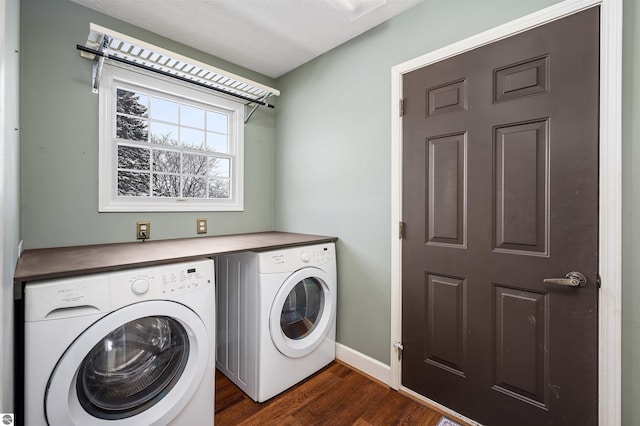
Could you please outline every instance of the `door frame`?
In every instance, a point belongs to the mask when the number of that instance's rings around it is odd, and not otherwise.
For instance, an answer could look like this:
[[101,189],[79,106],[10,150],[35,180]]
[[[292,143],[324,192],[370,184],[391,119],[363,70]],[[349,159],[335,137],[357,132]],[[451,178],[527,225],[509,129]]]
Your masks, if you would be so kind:
[[602,284],[599,295],[598,340],[598,401],[599,425],[621,424],[621,367],[622,349],[621,345],[622,237],[621,121],[622,111],[622,22],[623,0],[566,0],[559,3],[392,67],[391,72],[391,166],[392,170],[391,183],[391,331],[390,386],[436,406],[453,416],[474,424],[475,422],[403,386],[401,382],[401,360],[393,343],[402,342],[402,242],[399,236],[399,223],[402,218],[402,119],[400,115],[400,107],[404,74],[473,49],[548,23],[594,6],[601,6],[600,35],[600,83],[599,208],[599,268]]

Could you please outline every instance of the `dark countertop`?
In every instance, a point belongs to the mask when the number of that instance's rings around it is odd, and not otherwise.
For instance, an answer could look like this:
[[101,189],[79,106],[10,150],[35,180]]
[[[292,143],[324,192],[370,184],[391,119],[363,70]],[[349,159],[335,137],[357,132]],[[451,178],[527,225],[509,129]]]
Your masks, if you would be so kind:
[[280,232],[262,232],[255,233],[149,241],[37,249],[25,250],[18,260],[14,277],[17,298],[21,297],[22,286],[24,282],[124,269],[184,261],[224,254],[247,251],[261,251],[320,243],[335,242],[338,238],[325,236]]

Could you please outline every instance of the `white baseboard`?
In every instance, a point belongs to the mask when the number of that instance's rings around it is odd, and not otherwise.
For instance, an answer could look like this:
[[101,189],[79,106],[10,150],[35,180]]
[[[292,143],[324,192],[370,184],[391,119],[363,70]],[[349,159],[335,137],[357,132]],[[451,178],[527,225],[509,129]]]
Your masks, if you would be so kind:
[[[390,386],[391,380],[391,371],[390,366],[352,349],[336,342],[336,359],[365,374],[385,384]],[[452,410],[425,397],[405,387],[401,387],[401,391],[417,400],[421,401],[447,414],[450,418],[460,420],[474,426],[481,426],[480,424],[459,414]]]
[[390,385],[391,375],[390,366],[336,342],[336,358],[340,361],[387,385]]

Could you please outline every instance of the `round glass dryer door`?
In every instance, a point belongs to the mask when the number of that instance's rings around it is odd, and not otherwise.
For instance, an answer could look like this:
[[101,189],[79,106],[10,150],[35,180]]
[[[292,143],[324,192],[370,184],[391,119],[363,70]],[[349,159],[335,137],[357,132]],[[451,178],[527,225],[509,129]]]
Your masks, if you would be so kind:
[[209,339],[206,326],[197,314],[182,304],[170,301],[153,300],[128,305],[99,319],[83,332],[67,349],[60,359],[49,379],[45,397],[46,416],[51,425],[79,424],[106,425],[116,423],[123,426],[150,424],[168,424],[190,401],[203,378],[209,358]]
[[328,279],[322,270],[314,268],[305,268],[294,273],[283,284],[277,293],[272,306],[270,316],[270,328],[272,340],[280,352],[287,356],[295,358],[301,357],[310,353],[320,345],[330,329],[334,315],[334,296],[330,291],[326,283]]
[[282,331],[289,339],[298,340],[302,339],[309,335],[316,327],[323,313],[323,308],[325,301],[325,295],[322,289],[322,284],[318,279],[311,277],[299,281],[289,293],[282,308],[280,318],[280,326]]
[[184,370],[189,353],[189,341],[185,328],[174,319],[164,316],[155,316],[136,319],[118,327],[97,343],[81,363],[76,382],[76,389],[79,402],[88,413],[98,418],[114,420],[130,417],[152,406],[171,390]]

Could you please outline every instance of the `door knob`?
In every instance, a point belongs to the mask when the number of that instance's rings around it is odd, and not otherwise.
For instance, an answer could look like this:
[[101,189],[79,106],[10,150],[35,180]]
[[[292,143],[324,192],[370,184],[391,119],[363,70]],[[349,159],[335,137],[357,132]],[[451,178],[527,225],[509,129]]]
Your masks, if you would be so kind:
[[582,273],[573,271],[566,274],[565,278],[550,278],[544,279],[544,283],[560,285],[574,287],[583,287],[586,285],[587,281],[586,277]]

